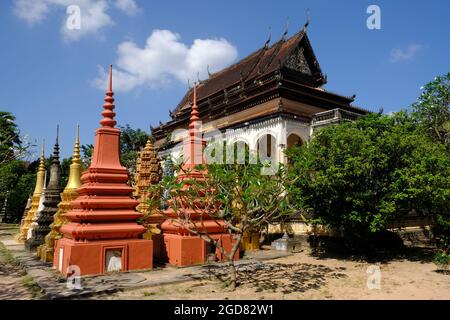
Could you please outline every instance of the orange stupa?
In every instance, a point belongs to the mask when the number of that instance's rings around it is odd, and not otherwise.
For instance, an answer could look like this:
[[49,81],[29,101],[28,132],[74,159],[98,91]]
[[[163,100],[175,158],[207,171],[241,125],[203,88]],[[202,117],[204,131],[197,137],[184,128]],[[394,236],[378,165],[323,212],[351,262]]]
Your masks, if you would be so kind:
[[90,167],[81,176],[82,186],[77,189],[78,197],[70,203],[71,209],[65,216],[70,221],[61,228],[64,237],[56,242],[54,256],[53,266],[65,275],[76,273],[83,275],[101,274],[107,272],[147,269],[152,267],[152,257],[153,245],[152,240],[147,240],[140,237],[145,230],[143,226],[137,224],[136,219],[143,215],[135,210],[139,202],[131,197],[133,189],[127,185],[128,177],[128,170],[120,164],[119,152],[120,129],[116,128],[113,93],[112,88],[112,66],[110,66],[109,85],[104,101],[101,124],[101,128],[96,129],[94,148]]
[[[227,258],[212,244],[204,240],[198,235],[191,233],[188,229],[196,229],[203,234],[207,233],[216,240],[221,243],[226,252],[230,252],[233,242],[231,234],[228,233],[224,222],[220,220],[214,220],[212,215],[201,201],[196,202],[195,208],[191,208],[188,201],[180,201],[177,205],[178,209],[176,212],[173,208],[173,203],[168,202],[169,206],[163,213],[168,218],[162,223],[161,228],[163,235],[165,254],[169,264],[180,266],[184,266],[200,264],[204,263],[212,259],[222,261]],[[202,134],[200,128],[199,113],[196,98],[196,84],[194,83],[193,103],[189,127],[189,136],[184,140],[182,173],[178,175],[178,182],[185,182],[184,188],[188,188],[192,180],[203,182],[207,173],[205,169],[199,171],[198,166],[206,164],[203,151],[206,145],[206,141],[202,138]],[[182,215],[188,215],[190,218],[189,227]],[[239,254],[237,253],[234,259],[238,259]]]

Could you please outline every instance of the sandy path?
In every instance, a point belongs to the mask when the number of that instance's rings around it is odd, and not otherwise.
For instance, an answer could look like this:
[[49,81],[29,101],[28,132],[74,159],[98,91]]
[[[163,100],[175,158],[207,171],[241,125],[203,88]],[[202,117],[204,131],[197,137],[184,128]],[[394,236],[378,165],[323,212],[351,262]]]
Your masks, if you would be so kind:
[[[325,258],[320,259],[303,252],[291,256],[268,261],[266,269],[249,272],[244,275],[244,283],[234,292],[229,292],[220,282],[212,280],[203,281],[199,280],[122,292],[109,297],[109,299],[450,299],[450,274],[444,274],[436,272],[436,267],[433,263],[408,258],[375,263],[362,262],[345,259]],[[379,267],[381,274],[380,289],[368,289],[367,284],[368,277],[367,268],[372,266]]]

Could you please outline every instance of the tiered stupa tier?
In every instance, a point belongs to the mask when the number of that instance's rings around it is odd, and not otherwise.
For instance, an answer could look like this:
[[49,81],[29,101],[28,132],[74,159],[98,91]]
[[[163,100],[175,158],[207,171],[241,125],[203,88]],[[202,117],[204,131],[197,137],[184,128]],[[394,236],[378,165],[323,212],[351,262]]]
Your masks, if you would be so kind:
[[54,217],[53,222],[50,226],[51,230],[45,238],[45,242],[38,250],[42,261],[52,262],[54,255],[54,248],[55,240],[63,238],[60,229],[61,227],[68,222],[68,221],[65,215],[70,209],[70,202],[78,197],[77,189],[81,186],[81,179],[80,181],[82,167],[80,157],[79,127],[77,126],[74,150],[70,167],[68,182],[61,195],[61,201],[58,205],[58,209]]
[[22,242],[26,240],[30,226],[37,211],[42,192],[44,187],[45,181],[45,174],[46,170],[45,166],[44,145],[43,143],[42,148],[42,152],[39,164],[37,175],[35,188],[32,197],[32,202],[31,207],[23,221],[22,225],[18,234],[17,239]]
[[120,129],[116,128],[113,93],[112,88],[112,66],[110,66],[109,85],[106,94],[102,120],[100,121],[101,127],[96,130],[93,154],[90,167],[81,175],[82,186],[77,189],[78,197],[70,203],[71,208],[65,217],[70,221],[61,227],[63,238],[56,241],[53,265],[65,275],[71,273],[74,267],[79,268],[79,275],[91,275],[114,271],[123,271],[152,268],[152,241],[140,238],[146,229],[135,221],[143,215],[135,210],[139,202],[131,197],[133,188],[127,185],[128,177],[128,170],[121,165],[119,147]]
[[[147,239],[152,239],[154,244],[154,257],[158,259],[161,258],[161,249],[162,243],[160,225],[164,220],[164,217],[156,210],[153,212],[149,212],[149,207],[148,200],[155,196],[149,192],[149,187],[158,183],[161,179],[162,171],[159,157],[155,148],[151,140],[149,138],[146,145],[140,153],[137,161],[135,177],[135,185],[134,196],[138,199],[139,203],[136,209],[144,215],[145,220],[143,225],[146,227],[146,233],[142,236]],[[159,203],[159,198],[154,200]]]
[[[169,264],[180,266],[185,266],[205,263],[209,260],[211,255],[215,257],[215,260],[225,260],[226,258],[213,246],[198,235],[194,234],[189,230],[195,230],[199,233],[207,234],[211,237],[220,242],[225,251],[231,251],[233,241],[231,236],[226,230],[224,222],[213,217],[214,213],[213,214],[203,201],[190,201],[177,199],[176,205],[177,209],[174,209],[174,203],[168,202],[169,207],[164,211],[164,215],[168,218],[160,225],[163,233],[165,252]],[[183,189],[187,189],[191,185],[193,180],[201,183],[205,180],[207,173],[206,169],[199,170],[198,166],[206,164],[203,151],[206,145],[206,141],[202,137],[199,118],[199,114],[196,97],[196,84],[194,84],[193,101],[189,127],[189,135],[183,142],[183,160],[182,171],[177,177],[179,183],[184,183]],[[195,203],[195,208],[190,207],[190,203]],[[185,220],[185,216],[191,217]]]

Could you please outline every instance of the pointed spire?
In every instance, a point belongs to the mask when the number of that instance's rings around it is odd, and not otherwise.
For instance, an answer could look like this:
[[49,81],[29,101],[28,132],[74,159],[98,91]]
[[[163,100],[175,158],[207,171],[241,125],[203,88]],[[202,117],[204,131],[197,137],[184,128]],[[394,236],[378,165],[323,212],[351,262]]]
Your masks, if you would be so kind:
[[197,129],[197,122],[199,119],[199,113],[197,103],[197,84],[198,83],[194,82],[193,93],[193,104],[191,112],[190,122],[189,127],[190,135],[192,138],[195,134],[195,130]]
[[79,164],[81,163],[80,156],[80,150],[79,131],[79,125],[77,125],[76,130],[76,138],[74,147],[72,160],[72,164]]
[[59,130],[59,125],[57,125],[57,127],[56,142],[54,146],[53,157],[52,163],[55,164],[59,164]]
[[76,136],[73,154],[72,161],[70,167],[69,176],[67,184],[65,188],[65,190],[72,189],[76,189],[80,187],[81,185],[81,179],[80,181],[81,173],[81,166],[80,153],[79,130],[79,125],[77,125],[76,130]]
[[45,148],[44,150],[45,143],[45,139],[43,139],[42,150],[39,164],[38,171],[38,172],[41,171],[45,171]]
[[112,89],[112,64],[110,65],[109,74],[109,82],[108,87],[106,93],[106,97],[104,98],[105,104],[103,105],[104,111],[100,114],[102,114],[104,118],[100,121],[100,124],[104,127],[108,127],[113,128],[116,124],[117,123],[114,119],[115,115],[116,115],[114,111],[113,111],[115,107],[114,102],[114,93]]

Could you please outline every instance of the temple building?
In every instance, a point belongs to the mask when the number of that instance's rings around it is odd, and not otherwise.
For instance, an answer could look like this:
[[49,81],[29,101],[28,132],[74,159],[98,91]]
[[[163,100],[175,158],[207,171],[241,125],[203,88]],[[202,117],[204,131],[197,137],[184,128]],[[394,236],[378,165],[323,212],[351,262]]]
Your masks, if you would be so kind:
[[128,170],[120,164],[120,129],[116,128],[114,96],[112,88],[112,66],[110,66],[109,83],[104,100],[101,123],[101,127],[96,129],[94,147],[90,166],[81,176],[82,185],[77,189],[78,197],[70,203],[70,210],[64,215],[69,221],[60,228],[63,238],[56,240],[54,253],[53,266],[64,275],[69,275],[76,271],[78,275],[93,275],[116,271],[127,271],[153,268],[153,245],[152,240],[140,238],[146,229],[137,223],[137,219],[142,218],[142,213],[135,210],[139,202],[132,197],[132,188],[127,184],[129,176]]
[[162,259],[162,237],[160,227],[161,223],[164,221],[164,217],[156,210],[149,212],[150,208],[148,203],[149,199],[154,198],[155,202],[159,204],[160,200],[158,194],[151,194],[149,187],[158,183],[162,177],[162,172],[161,163],[157,151],[152,142],[149,138],[145,146],[139,153],[136,166],[136,171],[134,177],[135,184],[133,196],[140,202],[136,209],[143,214],[143,224],[146,228],[146,232],[143,236],[144,238],[153,240],[153,254],[155,259],[160,260]]
[[57,210],[53,218],[53,221],[50,226],[51,230],[45,237],[45,242],[42,246],[38,248],[38,254],[43,262],[53,262],[54,252],[54,246],[55,240],[62,238],[62,234],[60,231],[61,227],[68,222],[64,214],[69,211],[71,201],[76,199],[78,195],[77,190],[81,185],[81,180],[80,180],[82,168],[81,164],[80,153],[79,128],[77,125],[76,134],[76,139],[72,159],[69,171],[69,176],[67,184],[60,195],[61,199],[57,207]]
[[17,236],[17,241],[24,242],[27,238],[28,233],[31,224],[39,206],[39,204],[45,183],[45,174],[46,170],[45,166],[44,145],[43,143],[42,147],[42,151],[38,169],[35,188],[32,197],[32,201],[31,206],[26,216],[23,220],[19,233]]
[[[315,130],[332,123],[356,119],[369,111],[352,105],[355,96],[349,97],[330,92],[323,88],[328,81],[317,60],[308,37],[306,24],[302,29],[290,38],[286,38],[287,30],[275,44],[269,45],[270,39],[262,47],[228,68],[213,74],[208,73],[210,78],[200,81],[198,88],[198,106],[202,129],[206,136],[210,133],[219,131],[227,143],[244,143],[255,153],[259,145],[267,146],[267,155],[279,162],[286,162],[283,150],[297,144],[301,144],[310,139]],[[176,129],[187,129],[192,108],[193,89],[189,89],[178,105],[170,114],[171,120],[151,130],[155,141],[155,146],[159,148],[161,159],[170,154],[174,159],[179,159],[182,153],[182,135],[173,134]]]

